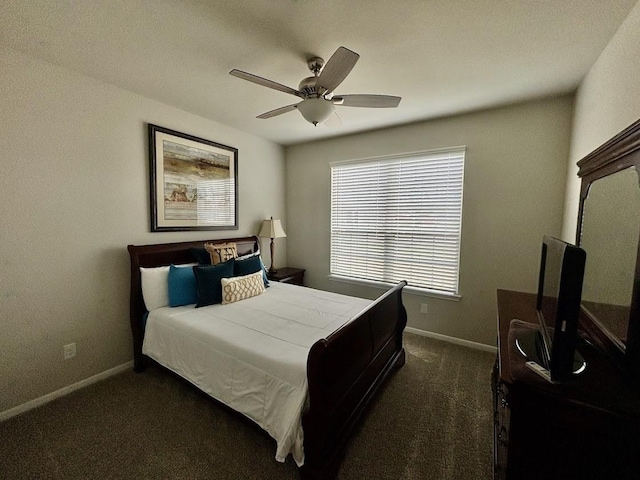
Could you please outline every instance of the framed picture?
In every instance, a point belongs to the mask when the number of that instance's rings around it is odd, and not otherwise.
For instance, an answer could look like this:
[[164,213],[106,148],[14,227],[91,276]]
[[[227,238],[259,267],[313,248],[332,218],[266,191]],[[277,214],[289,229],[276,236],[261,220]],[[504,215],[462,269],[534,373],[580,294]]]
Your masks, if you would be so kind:
[[238,149],[154,125],[149,124],[150,180],[151,214],[151,231],[227,230],[238,229],[238,187],[237,183]]

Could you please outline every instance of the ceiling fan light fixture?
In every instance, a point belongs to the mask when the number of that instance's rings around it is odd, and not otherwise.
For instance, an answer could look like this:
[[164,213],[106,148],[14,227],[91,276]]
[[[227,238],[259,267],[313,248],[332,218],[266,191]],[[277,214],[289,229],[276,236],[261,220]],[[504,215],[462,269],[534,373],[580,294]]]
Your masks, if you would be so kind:
[[332,102],[319,97],[314,98],[308,98],[299,103],[297,107],[304,118],[315,126],[319,123],[326,121],[334,112],[335,108]]
[[[250,73],[235,69],[229,71],[231,75],[256,84],[301,98],[302,102],[274,109],[257,116],[260,119],[268,119],[298,109],[306,120],[315,126],[319,123],[338,118],[335,110],[335,105],[350,107],[383,108],[390,108],[397,107],[402,97],[372,94],[366,94],[334,95],[334,91],[343,81],[351,71],[359,59],[359,55],[345,47],[341,46],[334,53],[326,64],[322,58],[314,57],[308,60],[308,66],[313,75],[302,80],[299,85],[298,90]],[[338,119],[336,123],[341,123]]]

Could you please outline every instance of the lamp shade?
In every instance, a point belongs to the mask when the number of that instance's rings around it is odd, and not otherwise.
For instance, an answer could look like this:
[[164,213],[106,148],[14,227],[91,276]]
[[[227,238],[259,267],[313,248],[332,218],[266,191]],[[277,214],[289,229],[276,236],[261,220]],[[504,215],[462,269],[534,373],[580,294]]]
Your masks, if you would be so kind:
[[264,220],[259,235],[260,237],[271,238],[282,238],[287,236],[282,227],[281,222],[278,218],[274,220],[272,216],[271,219]]
[[321,98],[307,98],[298,104],[297,107],[304,118],[312,124],[316,125],[327,120],[334,112],[335,108],[332,102]]

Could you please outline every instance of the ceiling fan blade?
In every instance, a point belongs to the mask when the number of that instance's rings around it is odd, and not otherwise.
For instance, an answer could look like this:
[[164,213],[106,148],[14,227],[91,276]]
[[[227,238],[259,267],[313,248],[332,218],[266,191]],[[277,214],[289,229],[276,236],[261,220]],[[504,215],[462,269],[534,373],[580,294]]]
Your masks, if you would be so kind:
[[259,85],[297,96],[301,98],[305,98],[303,93],[290,87],[281,84],[246,72],[234,69],[228,73],[233,76],[255,83]]
[[324,66],[316,82],[316,89],[321,91],[322,95],[332,92],[346,77],[354,67],[359,58],[358,54],[346,48],[341,46],[334,53]]
[[332,102],[337,105],[343,106],[356,107],[381,108],[394,108],[398,106],[401,100],[401,97],[384,95],[364,94],[354,94],[350,95],[341,95],[332,97]]
[[282,107],[263,113],[255,118],[263,119],[266,119],[292,111],[297,109],[297,104],[294,104]]
[[328,127],[338,127],[342,126],[342,122],[336,111],[332,112],[334,113],[323,123]]

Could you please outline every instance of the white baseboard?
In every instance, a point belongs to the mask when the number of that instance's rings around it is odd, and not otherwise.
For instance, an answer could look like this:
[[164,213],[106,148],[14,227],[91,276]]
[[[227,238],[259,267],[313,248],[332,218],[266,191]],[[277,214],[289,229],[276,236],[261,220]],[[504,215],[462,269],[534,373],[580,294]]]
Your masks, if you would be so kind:
[[497,347],[488,345],[448,336],[411,327],[405,327],[405,331],[418,335],[427,337],[451,343],[475,349],[489,352],[497,354]]
[[45,404],[53,400],[68,394],[72,392],[127,370],[133,368],[133,361],[131,361],[97,374],[73,384],[17,406],[5,411],[0,412],[0,422]]

